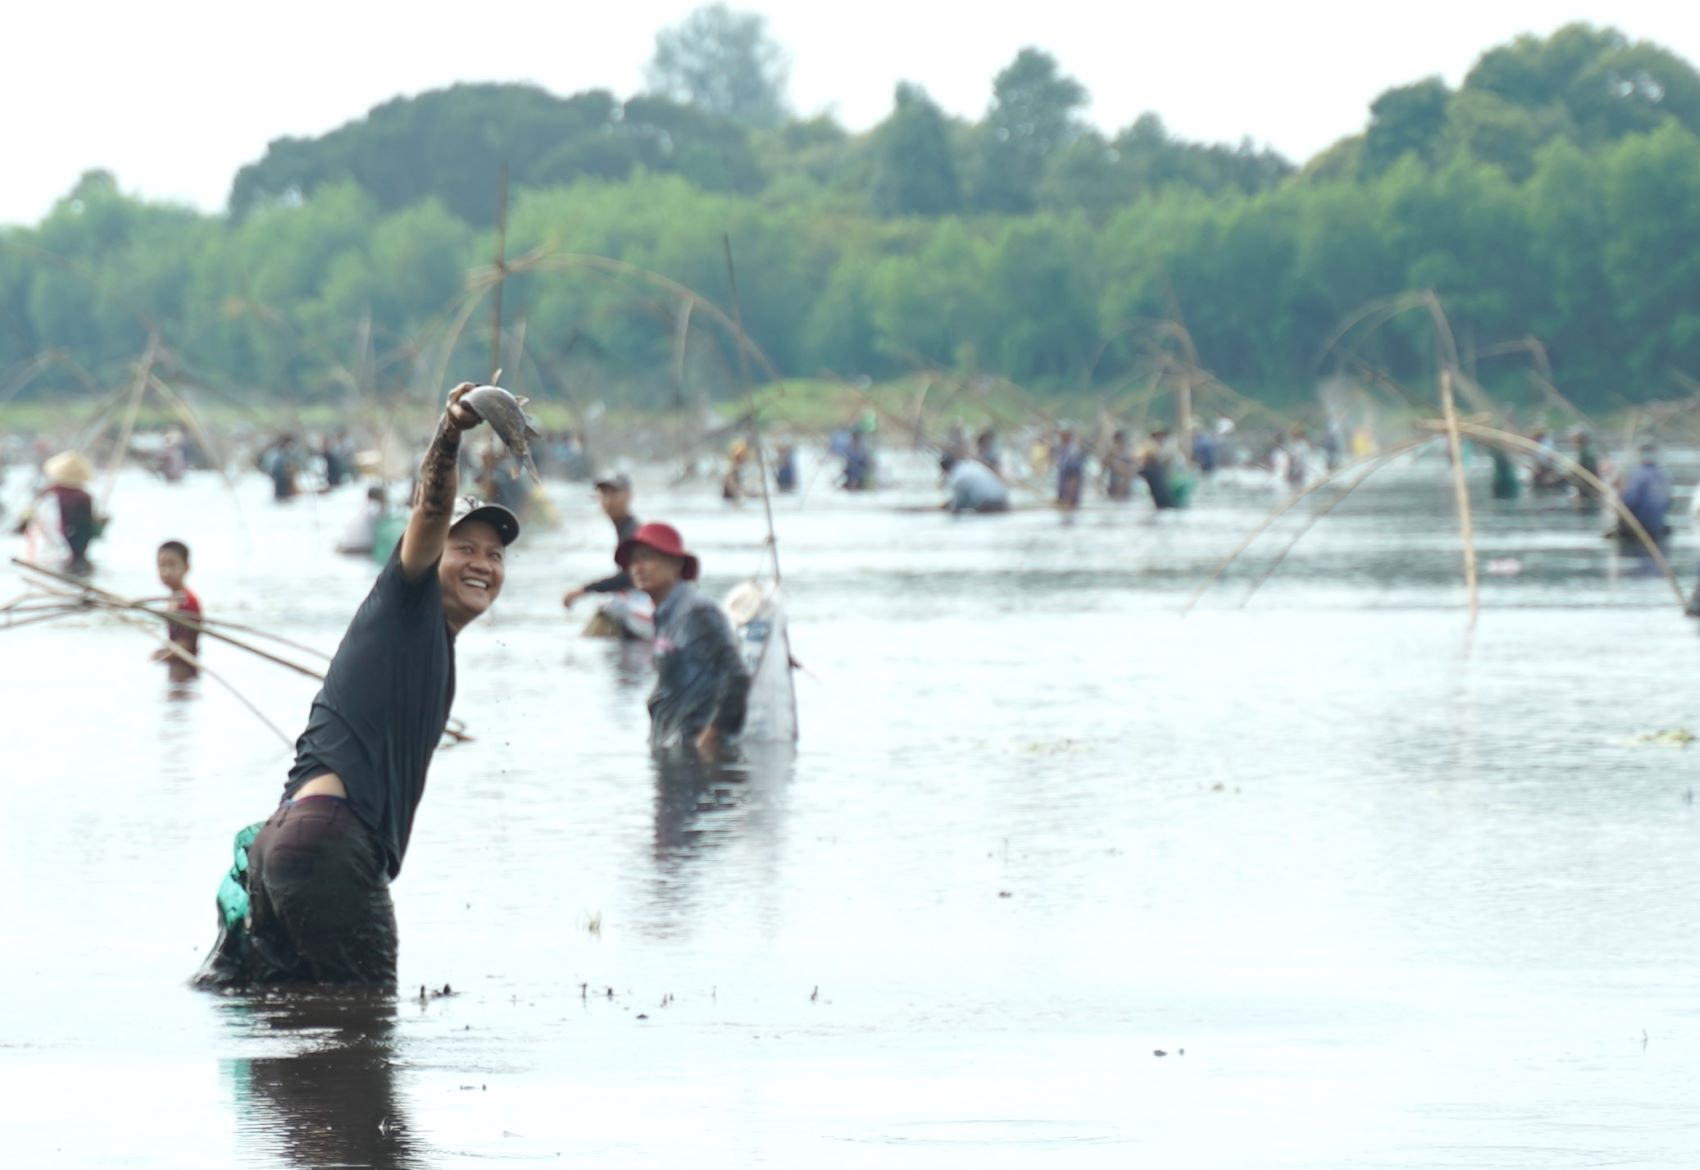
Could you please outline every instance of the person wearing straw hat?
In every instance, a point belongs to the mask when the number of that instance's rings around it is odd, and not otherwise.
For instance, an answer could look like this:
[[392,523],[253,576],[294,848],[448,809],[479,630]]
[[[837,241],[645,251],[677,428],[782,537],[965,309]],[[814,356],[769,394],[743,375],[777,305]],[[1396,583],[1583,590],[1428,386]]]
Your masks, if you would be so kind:
[[725,612],[696,589],[700,560],[685,549],[680,532],[665,523],[648,523],[620,543],[615,562],[630,571],[634,584],[654,599],[656,684],[648,700],[652,749],[665,754],[686,746],[708,761],[725,754],[744,725],[751,677]]
[[401,868],[435,748],[445,732],[455,692],[455,639],[496,601],[505,579],[505,551],[520,534],[519,520],[509,509],[458,495],[460,435],[482,420],[459,401],[473,386],[456,386],[422,465],[408,527],[343,638],[311,708],[279,806],[247,848],[247,911],[233,940],[228,927],[195,981],[202,986],[292,983],[323,983],[394,986],[398,942],[389,885]]
[[37,498],[53,497],[57,506],[60,531],[70,549],[70,571],[79,574],[89,572],[92,567],[87,558],[88,545],[104,530],[104,521],[96,516],[93,499],[85,488],[94,479],[94,468],[87,458],[79,451],[66,451],[53,455],[44,462],[42,470],[48,485]]

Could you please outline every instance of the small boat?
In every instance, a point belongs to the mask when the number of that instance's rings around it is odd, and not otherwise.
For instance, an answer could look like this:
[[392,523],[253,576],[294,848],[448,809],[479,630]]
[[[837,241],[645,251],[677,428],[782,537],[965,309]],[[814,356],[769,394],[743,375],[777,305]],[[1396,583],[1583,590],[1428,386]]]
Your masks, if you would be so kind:
[[722,606],[731,620],[752,679],[745,725],[739,739],[746,743],[795,743],[798,733],[792,660],[784,595],[776,582],[753,579],[740,583],[727,596]]

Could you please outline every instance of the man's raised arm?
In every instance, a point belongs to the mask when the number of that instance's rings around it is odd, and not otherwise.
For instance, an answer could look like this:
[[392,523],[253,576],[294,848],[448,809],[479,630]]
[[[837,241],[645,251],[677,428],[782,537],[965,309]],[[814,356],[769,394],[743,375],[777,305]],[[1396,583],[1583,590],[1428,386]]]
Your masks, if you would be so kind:
[[458,489],[458,465],[461,433],[478,425],[481,420],[472,410],[459,404],[460,399],[474,388],[472,383],[461,383],[452,390],[435,436],[421,464],[411,515],[400,545],[400,561],[404,576],[410,581],[420,581],[439,561],[444,551]]

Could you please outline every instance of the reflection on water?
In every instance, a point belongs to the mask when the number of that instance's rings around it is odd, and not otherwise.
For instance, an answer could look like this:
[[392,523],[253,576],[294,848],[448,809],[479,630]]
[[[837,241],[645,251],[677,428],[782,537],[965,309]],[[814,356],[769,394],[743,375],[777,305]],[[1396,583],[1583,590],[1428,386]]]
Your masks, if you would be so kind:
[[707,764],[693,753],[681,751],[653,754],[654,790],[653,868],[649,878],[655,917],[654,933],[664,937],[681,921],[688,920],[704,894],[692,879],[706,867],[712,853],[735,842],[745,845],[753,858],[766,858],[770,865],[781,826],[785,792],[795,774],[796,752],[790,744],[745,745],[737,758]]
[[621,692],[646,691],[653,683],[654,677],[652,645],[649,641],[634,639],[612,639],[614,666],[612,679],[615,689]]
[[[1697,640],[1663,581],[1643,577],[1584,511],[1481,504],[1476,514],[1484,612],[1472,628],[1464,614],[1457,523],[1443,460],[1391,467],[1307,532],[1243,612],[1240,603],[1304,518],[1276,526],[1183,618],[1186,597],[1279,498],[1232,478],[1205,485],[1185,515],[1091,506],[1065,517],[1035,508],[972,524],[911,507],[939,499],[933,466],[919,466],[913,492],[776,501],[801,681],[802,753],[727,771],[654,769],[648,751],[643,648],[583,639],[559,592],[607,562],[608,527],[593,503],[556,485],[563,527],[527,529],[494,619],[457,640],[457,710],[474,739],[436,757],[397,897],[403,986],[453,984],[458,994],[424,1003],[209,998],[186,991],[234,829],[275,806],[289,751],[210,675],[194,701],[168,701],[147,638],[88,617],[4,634],[0,674],[22,761],[0,829],[0,938],[30,941],[0,972],[0,1097],[15,1105],[5,1164],[186,1170],[312,1166],[646,1165],[831,1166],[878,1141],[881,1166],[1029,1166],[1036,1141],[1071,1142],[1070,1165],[1125,1166],[1127,1153],[1084,1137],[1136,1140],[1150,1166],[1552,1170],[1609,1161],[1689,1170],[1700,1138],[1687,1088],[1700,1074],[1690,990],[1700,934],[1680,928],[1700,898],[1692,746]],[[158,539],[186,538],[207,612],[333,649],[376,569],[327,552],[335,526],[269,503],[269,482],[245,476],[240,516],[209,476],[175,489],[123,475],[99,583],[127,596],[153,589]],[[763,561],[763,524],[705,491],[663,489],[659,475],[639,498],[686,532],[717,595]],[[278,724],[297,730],[317,684],[215,643],[207,663]],[[1691,582],[1695,540],[1686,525],[1671,540],[1672,564]],[[363,504],[358,491],[319,503],[327,517]],[[86,1124],[89,1099],[120,1116]]]
[[394,1080],[393,1034],[396,1004],[392,995],[363,992],[228,997],[219,1001],[230,1029],[240,1035],[242,1048],[284,1046],[278,1054],[225,1060],[222,1066],[235,1100],[239,1127],[253,1131],[289,1165],[303,1168],[360,1167],[375,1170],[402,1170],[419,1165]]
[[737,810],[747,790],[745,768],[735,763],[707,763],[682,750],[656,755],[653,760],[656,786],[655,819],[655,857],[659,874],[675,874],[683,863],[701,849],[705,838],[711,839],[726,832],[725,816]]

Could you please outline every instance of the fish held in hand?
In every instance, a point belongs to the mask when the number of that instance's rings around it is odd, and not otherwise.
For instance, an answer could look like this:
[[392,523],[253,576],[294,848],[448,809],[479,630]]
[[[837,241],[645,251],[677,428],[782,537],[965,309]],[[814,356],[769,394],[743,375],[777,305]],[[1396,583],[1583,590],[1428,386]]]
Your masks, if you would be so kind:
[[515,396],[505,389],[491,385],[479,385],[463,396],[459,401],[491,426],[508,450],[535,481],[542,482],[529,451],[528,440],[542,436],[536,422],[521,409],[529,399]]

